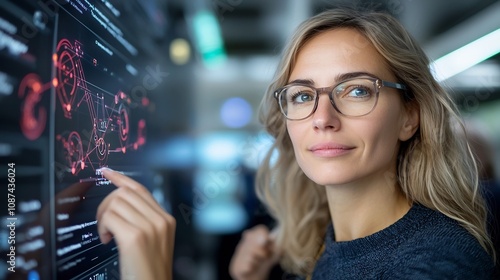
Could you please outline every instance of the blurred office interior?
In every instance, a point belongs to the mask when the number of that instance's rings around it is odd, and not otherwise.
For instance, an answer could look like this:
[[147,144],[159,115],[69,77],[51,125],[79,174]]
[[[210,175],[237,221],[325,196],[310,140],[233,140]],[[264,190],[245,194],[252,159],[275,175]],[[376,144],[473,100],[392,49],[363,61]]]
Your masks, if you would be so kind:
[[139,162],[153,174],[149,187],[155,197],[177,220],[177,228],[174,267],[174,280],[192,279],[203,280],[228,279],[228,263],[242,231],[260,222],[272,226],[272,221],[255,196],[253,189],[253,179],[260,160],[267,151],[272,140],[263,130],[258,120],[259,103],[274,73],[282,47],[300,22],[325,9],[347,4],[372,7],[387,11],[397,17],[421,44],[431,59],[439,81],[449,89],[468,123],[479,128],[494,148],[495,179],[500,179],[500,1],[494,0],[355,0],[136,0],[126,1],[111,1],[117,9],[131,15],[120,27],[135,36],[134,44],[151,59],[145,60],[142,68],[156,72],[154,84],[143,85],[147,90],[141,92],[150,101],[147,137]]

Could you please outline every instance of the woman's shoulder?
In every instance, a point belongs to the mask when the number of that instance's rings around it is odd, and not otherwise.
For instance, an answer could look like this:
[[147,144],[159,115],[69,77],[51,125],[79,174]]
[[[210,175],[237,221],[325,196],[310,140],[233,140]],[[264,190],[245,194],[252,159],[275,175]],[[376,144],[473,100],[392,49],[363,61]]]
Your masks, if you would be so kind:
[[415,216],[420,219],[414,222],[419,225],[413,233],[409,235],[407,240],[399,245],[396,256],[392,272],[403,273],[407,276],[418,274],[414,277],[427,277],[434,279],[433,277],[443,277],[455,279],[490,279],[490,275],[493,267],[493,263],[492,259],[474,236],[454,219],[448,217],[440,212],[421,206],[416,206],[415,211],[420,212]]
[[408,236],[408,239],[404,246],[411,250],[424,250],[427,255],[448,255],[451,257],[455,254],[459,254],[466,257],[470,255],[477,256],[483,256],[488,258],[488,255],[477,239],[463,226],[457,221],[436,210],[433,210],[420,205],[417,205],[415,210],[424,214],[416,215],[421,218],[416,221],[417,227],[413,234]]
[[409,238],[408,244],[413,244],[424,247],[430,246],[433,248],[441,248],[445,251],[462,250],[466,250],[486,252],[475,237],[463,226],[457,221],[436,210],[433,210],[417,204],[415,212],[416,211],[426,214],[418,216],[422,219],[415,221],[418,225],[414,233]]

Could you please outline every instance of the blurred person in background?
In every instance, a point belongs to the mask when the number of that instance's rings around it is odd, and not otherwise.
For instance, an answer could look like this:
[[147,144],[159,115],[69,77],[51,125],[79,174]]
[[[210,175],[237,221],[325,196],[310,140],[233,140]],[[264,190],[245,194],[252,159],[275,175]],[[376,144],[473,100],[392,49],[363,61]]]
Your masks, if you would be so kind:
[[459,136],[452,124],[461,120],[449,95],[433,77],[429,69],[429,60],[419,45],[393,17],[384,13],[337,9],[321,13],[304,22],[298,29],[284,51],[275,77],[262,102],[261,119],[266,129],[275,139],[274,145],[258,171],[256,183],[257,192],[278,224],[271,231],[261,225],[246,231],[236,250],[230,265],[230,273],[236,280],[267,279],[269,269],[279,262],[285,270],[302,277],[320,279],[491,279],[493,271],[494,248],[487,231],[487,207],[478,185],[478,170],[465,138]]
[[[487,229],[487,207],[479,189],[477,168],[464,136],[460,138],[451,125],[453,119],[460,123],[458,114],[449,96],[434,79],[428,68],[429,60],[417,43],[393,17],[383,13],[336,9],[316,15],[301,25],[284,51],[276,76],[262,102],[262,120],[266,129],[275,139],[274,145],[258,172],[256,182],[257,192],[278,225],[273,230],[259,225],[247,231],[237,247],[230,265],[231,275],[236,279],[266,279],[271,268],[278,263],[289,273],[314,279],[492,279],[494,251]],[[121,276],[126,279],[171,279],[176,220],[160,208],[146,188],[130,178],[105,168],[102,175],[119,187],[100,204],[97,215],[99,236],[104,244],[114,237],[119,247]],[[272,156],[277,151],[277,159]]]

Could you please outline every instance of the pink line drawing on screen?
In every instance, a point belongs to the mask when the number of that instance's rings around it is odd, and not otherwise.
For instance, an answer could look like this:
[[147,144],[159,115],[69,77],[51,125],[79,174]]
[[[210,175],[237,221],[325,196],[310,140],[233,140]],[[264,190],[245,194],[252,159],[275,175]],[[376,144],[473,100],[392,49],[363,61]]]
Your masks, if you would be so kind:
[[[64,118],[71,119],[84,102],[87,106],[92,128],[88,141],[82,141],[81,134],[77,131],[72,131],[65,135],[58,134],[55,139],[61,142],[65,150],[67,164],[70,169],[71,174],[76,175],[85,168],[90,167],[95,170],[106,165],[110,153],[117,152],[126,153],[128,149],[136,150],[146,142],[145,132],[146,124],[145,119],[140,119],[137,124],[137,139],[131,143],[129,137],[130,127],[129,106],[132,102],[131,98],[124,92],[120,90],[113,96],[112,105],[106,105],[105,98],[110,98],[105,92],[93,91],[89,89],[82,63],[84,53],[82,44],[75,40],[73,45],[68,39],[61,39],[57,45],[56,53],[51,57],[56,68],[56,80],[54,84],[59,105],[63,109]],[[118,134],[119,145],[112,146],[108,134]],[[93,162],[90,157],[93,152],[97,156],[98,162]],[[97,66],[97,59],[91,58],[92,64]]]

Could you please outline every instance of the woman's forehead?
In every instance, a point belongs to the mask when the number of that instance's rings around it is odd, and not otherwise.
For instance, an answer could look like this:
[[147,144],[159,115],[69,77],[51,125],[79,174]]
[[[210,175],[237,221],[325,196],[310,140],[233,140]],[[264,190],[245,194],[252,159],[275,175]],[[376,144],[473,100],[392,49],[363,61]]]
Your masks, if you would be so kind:
[[299,49],[288,80],[303,79],[309,79],[319,83],[331,83],[337,81],[337,77],[340,77],[346,73],[355,72],[366,72],[383,79],[391,80],[395,79],[390,70],[387,63],[383,57],[369,40],[356,29],[348,28],[338,28],[319,33],[310,39]]

